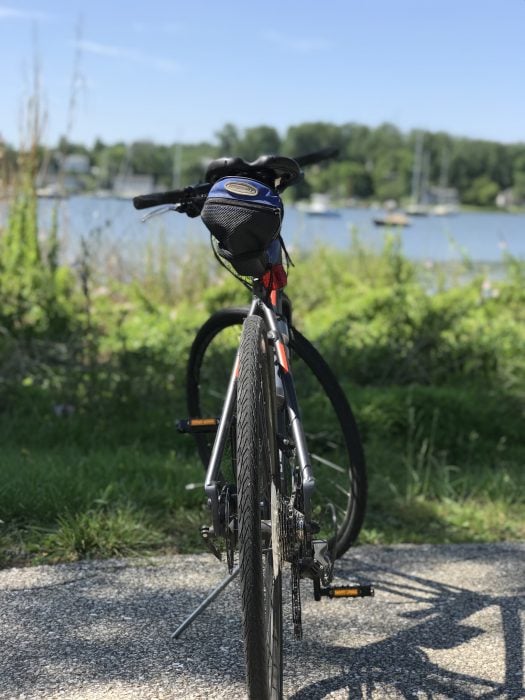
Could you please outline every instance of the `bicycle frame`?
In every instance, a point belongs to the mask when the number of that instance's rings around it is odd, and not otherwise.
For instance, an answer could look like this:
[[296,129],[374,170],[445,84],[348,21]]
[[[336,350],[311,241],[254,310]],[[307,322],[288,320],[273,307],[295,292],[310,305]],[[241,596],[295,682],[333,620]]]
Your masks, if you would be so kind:
[[[252,301],[248,315],[260,315],[264,318],[268,331],[268,336],[274,351],[276,387],[282,387],[284,404],[295,445],[297,461],[301,479],[304,515],[309,521],[311,497],[315,488],[315,480],[302,424],[300,418],[295,388],[288,358],[288,324],[284,316],[279,315],[282,299],[282,289],[271,293],[269,302],[264,298],[268,296],[264,287],[255,283]],[[220,464],[229,435],[235,407],[238,370],[238,353],[231,372],[221,416],[211,454],[205,479],[205,491],[212,517],[213,536],[224,536],[224,525],[221,521],[219,504],[220,490]]]

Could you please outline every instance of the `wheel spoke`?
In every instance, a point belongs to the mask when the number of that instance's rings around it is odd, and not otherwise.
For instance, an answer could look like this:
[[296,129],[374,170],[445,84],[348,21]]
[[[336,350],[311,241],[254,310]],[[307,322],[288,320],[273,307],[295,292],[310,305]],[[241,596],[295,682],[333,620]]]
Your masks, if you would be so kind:
[[336,471],[343,473],[347,473],[347,470],[333,462],[314,453],[311,453],[311,457],[320,463],[331,468]]

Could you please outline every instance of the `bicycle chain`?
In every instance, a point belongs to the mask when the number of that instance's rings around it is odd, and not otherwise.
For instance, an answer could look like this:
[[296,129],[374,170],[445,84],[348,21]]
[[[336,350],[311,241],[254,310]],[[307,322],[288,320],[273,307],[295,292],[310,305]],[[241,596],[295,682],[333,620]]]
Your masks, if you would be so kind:
[[297,641],[302,639],[302,616],[300,586],[300,572],[299,559],[305,531],[304,515],[292,506],[289,500],[279,495],[278,507],[279,537],[279,549],[281,562],[288,561],[291,565],[292,622],[293,622],[294,637]]
[[294,640],[301,640],[303,635],[302,632],[302,612],[301,605],[300,582],[300,572],[297,560],[291,564],[291,580],[292,602],[292,618],[294,630]]
[[236,521],[236,513],[231,514],[230,509],[233,500],[236,496],[228,485],[225,489],[224,496],[224,537],[227,563],[229,573],[232,573],[235,563],[235,550],[237,538],[236,533],[237,522]]

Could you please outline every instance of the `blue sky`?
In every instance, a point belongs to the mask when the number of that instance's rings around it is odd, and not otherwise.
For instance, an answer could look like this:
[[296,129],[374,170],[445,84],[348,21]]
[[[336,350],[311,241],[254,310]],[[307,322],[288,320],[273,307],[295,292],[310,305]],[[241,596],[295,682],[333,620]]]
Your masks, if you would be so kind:
[[228,121],[242,127],[271,124],[283,134],[287,126],[317,119],[338,123],[353,121],[374,126],[387,120],[406,130],[416,127],[508,142],[525,141],[525,0],[267,0],[255,3],[244,0],[185,2],[178,0],[151,0],[131,3],[118,0],[12,0],[6,5],[0,0],[1,136],[13,144],[19,141],[21,107],[29,90],[31,65],[35,44],[40,63],[43,100],[48,116],[44,141],[53,144],[66,129],[76,55],[78,60],[76,102],[69,138],[90,145],[98,136],[107,142],[147,138],[160,142],[213,140],[213,134]]

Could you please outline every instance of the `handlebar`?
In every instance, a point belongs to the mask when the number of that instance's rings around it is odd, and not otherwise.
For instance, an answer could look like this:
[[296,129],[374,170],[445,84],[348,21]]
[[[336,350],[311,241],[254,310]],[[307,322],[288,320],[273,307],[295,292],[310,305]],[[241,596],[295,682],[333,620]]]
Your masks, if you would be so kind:
[[327,148],[301,156],[294,158],[295,161],[301,166],[305,166],[315,164],[327,160],[331,159],[336,158],[339,153],[339,149],[335,147],[327,147]]
[[[132,199],[134,207],[139,210],[169,204],[179,204],[178,211],[193,216],[197,215],[200,211],[199,204],[202,205],[212,185],[211,183],[202,183],[181,189],[136,196]],[[337,148],[330,147],[291,159],[282,159],[294,161],[301,167],[321,162],[335,157],[339,154]],[[227,161],[243,163],[246,167],[250,168],[264,161],[264,157],[260,157],[250,164],[240,159],[225,159]],[[286,182],[280,185],[280,191],[290,184],[294,184],[296,178],[291,182]],[[267,158],[276,160],[276,156]],[[270,165],[268,172],[273,171]]]
[[211,187],[211,183],[204,183],[199,185],[189,186],[183,189],[154,193],[143,195],[139,195],[133,198],[133,204],[136,209],[143,209],[168,204],[185,204],[201,197],[205,197],[208,193]]

